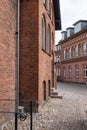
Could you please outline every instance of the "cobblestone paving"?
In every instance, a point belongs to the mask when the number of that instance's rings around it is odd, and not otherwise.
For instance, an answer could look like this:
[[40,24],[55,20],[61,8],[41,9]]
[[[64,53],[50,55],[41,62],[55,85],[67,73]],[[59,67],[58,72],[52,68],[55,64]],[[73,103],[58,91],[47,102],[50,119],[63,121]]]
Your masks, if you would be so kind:
[[[61,99],[49,99],[47,103],[46,102],[40,110],[39,113],[33,114],[33,130],[87,130],[87,94],[86,96],[87,90],[86,86],[81,86],[73,84],[58,83],[58,89],[61,94],[62,92],[63,98]],[[29,125],[29,118],[24,122],[20,122],[19,120],[19,130],[30,130]],[[14,130],[14,127],[10,127],[14,125],[14,123],[13,121],[10,123],[5,124],[5,128],[3,125],[3,129],[0,130]],[[72,86],[74,85],[74,87]]]

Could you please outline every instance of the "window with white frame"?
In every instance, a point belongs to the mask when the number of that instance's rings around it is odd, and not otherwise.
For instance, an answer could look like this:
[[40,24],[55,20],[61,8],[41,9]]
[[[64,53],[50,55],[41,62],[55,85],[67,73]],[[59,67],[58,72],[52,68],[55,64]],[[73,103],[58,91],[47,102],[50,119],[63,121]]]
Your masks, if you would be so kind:
[[69,49],[67,49],[67,59],[69,59]]
[[50,0],[47,0],[47,8],[49,15],[51,13],[50,4]]
[[73,59],[75,56],[75,48],[73,46]]
[[56,60],[59,64],[60,60],[60,56],[55,57],[57,58]]
[[48,34],[47,47],[47,51],[49,55],[51,52],[51,36],[50,25],[48,25]]
[[79,66],[77,64],[75,67],[75,77],[78,78],[79,76]]
[[69,77],[72,77],[72,68],[73,67],[69,66]]
[[66,50],[64,50],[64,61],[66,58]]
[[75,49],[75,56],[78,56],[78,44]]
[[87,43],[84,43],[83,46],[83,54],[86,54],[87,52]]
[[56,71],[56,75],[59,76],[60,76],[60,68],[57,68]]
[[71,51],[71,47],[69,50],[69,58],[72,58]]
[[83,77],[86,78],[87,78],[87,65],[83,65]]
[[42,49],[45,50],[46,48],[46,28],[45,21],[45,17],[43,15],[42,20]]
[[66,70],[65,66],[63,70],[64,76],[65,78],[66,76]]

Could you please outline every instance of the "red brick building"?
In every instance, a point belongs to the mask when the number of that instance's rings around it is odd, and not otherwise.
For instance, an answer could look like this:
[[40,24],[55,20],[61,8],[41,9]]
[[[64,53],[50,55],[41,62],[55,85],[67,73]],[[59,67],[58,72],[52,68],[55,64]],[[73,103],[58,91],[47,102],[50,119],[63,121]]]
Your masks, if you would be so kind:
[[62,40],[59,42],[61,46],[61,68],[62,66],[61,71],[61,80],[64,81],[70,82],[83,83],[87,83],[87,20],[80,20],[75,23],[73,29],[72,27],[68,28],[67,29],[67,30],[62,32]]
[[[55,29],[58,30],[61,28],[60,15],[59,0],[21,0],[20,13],[20,86],[19,90],[20,92],[20,96],[19,94],[20,99],[32,100],[36,100],[38,101],[40,105],[46,100],[47,100],[50,95],[51,88],[54,87],[55,82],[54,71],[54,53],[55,39],[54,41],[55,33]],[[28,105],[24,105],[27,106],[28,108]]]
[[56,76],[56,80],[59,81],[61,81],[61,45],[59,44],[58,43],[55,47],[55,57],[54,61],[55,65]]
[[[43,101],[47,100],[50,95],[50,92],[52,86],[53,88],[55,83],[54,70],[54,51],[55,39],[54,41],[55,33],[55,29],[57,30],[61,28],[60,11],[59,4],[59,0],[5,0],[1,0],[0,3],[0,111],[15,111],[15,107],[17,107],[14,102],[1,101],[1,99],[12,99],[35,100],[39,101],[40,105]],[[7,119],[8,121],[10,116],[5,116],[1,114],[0,115],[0,125]],[[26,106],[26,104],[21,103],[23,104],[22,105]],[[29,108],[28,103],[27,105]]]
[[[0,99],[11,99],[15,99],[16,80],[16,34],[15,36],[16,28],[16,1],[14,0],[0,0]],[[2,101],[0,100],[0,111],[14,111],[15,107],[15,103],[7,101]],[[5,113],[4,117],[0,112],[0,124],[4,122],[5,118],[7,117],[8,120],[11,116],[12,115],[8,116],[8,118]]]

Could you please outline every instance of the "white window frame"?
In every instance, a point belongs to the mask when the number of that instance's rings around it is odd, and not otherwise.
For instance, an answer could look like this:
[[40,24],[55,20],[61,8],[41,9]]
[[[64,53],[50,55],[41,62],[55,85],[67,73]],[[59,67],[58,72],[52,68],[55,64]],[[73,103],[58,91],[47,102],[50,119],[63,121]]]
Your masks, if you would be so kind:
[[87,65],[83,65],[83,77],[86,78],[87,78]]
[[42,16],[42,49],[45,50],[46,50],[46,29],[45,18],[46,17]]
[[78,54],[78,44],[75,49],[75,55],[77,58]]
[[50,0],[47,0],[47,8],[49,15],[51,12]]
[[79,66],[77,64],[75,67],[75,77],[78,78],[79,76]]
[[83,43],[83,50],[82,48],[83,52],[83,54],[84,56],[87,52],[87,43]]
[[72,77],[72,68],[73,67],[69,66],[69,77]]
[[66,68],[64,67],[63,71],[64,69],[64,79],[66,76]]
[[56,71],[56,75],[59,76],[60,76],[60,68],[57,68]]
[[66,58],[66,50],[64,50],[64,61]]
[[60,63],[60,56],[57,56],[56,59],[57,62]]
[[50,25],[48,25],[48,37],[47,46],[47,50],[48,54],[51,54],[51,34]]
[[72,57],[71,52],[72,54],[71,47],[69,50],[69,56],[70,60]]

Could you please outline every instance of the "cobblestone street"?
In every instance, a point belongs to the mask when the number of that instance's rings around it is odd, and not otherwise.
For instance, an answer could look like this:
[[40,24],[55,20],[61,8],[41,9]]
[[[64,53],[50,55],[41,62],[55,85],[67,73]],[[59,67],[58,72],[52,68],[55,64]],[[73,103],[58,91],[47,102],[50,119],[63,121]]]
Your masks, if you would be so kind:
[[[58,82],[58,90],[61,96],[62,94],[63,98],[61,99],[50,99],[43,107],[43,109],[41,109],[42,115],[45,115],[44,114],[44,111],[49,114],[46,115],[50,115],[47,117],[49,117],[48,122],[46,118],[45,121],[46,123],[49,122],[47,126],[48,127],[49,125],[50,129],[49,130],[79,130],[87,130],[87,120],[86,116],[87,108],[87,86],[85,85],[77,84],[65,83]],[[44,117],[44,116],[42,118],[43,121]],[[50,119],[52,120],[49,120]]]
[[[39,112],[40,113],[33,114],[33,130],[87,130],[87,86],[85,85],[74,84],[68,83],[64,83],[58,82],[58,90],[61,95],[62,95],[62,99],[58,98],[50,98],[42,107]],[[23,122],[24,121],[19,122],[19,130],[30,130],[29,125],[29,119],[27,119],[27,120]],[[10,122],[12,123],[7,123],[7,126],[6,123],[4,128],[4,124],[1,130],[11,130],[15,129],[9,124],[14,125],[14,122]]]

